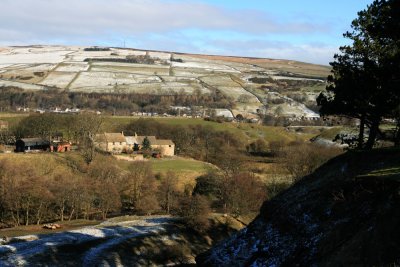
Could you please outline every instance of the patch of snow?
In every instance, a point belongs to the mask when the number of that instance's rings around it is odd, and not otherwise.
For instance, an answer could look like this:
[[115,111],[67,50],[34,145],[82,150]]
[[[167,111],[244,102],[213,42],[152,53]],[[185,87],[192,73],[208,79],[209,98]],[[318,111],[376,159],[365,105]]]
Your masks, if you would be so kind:
[[45,86],[33,84],[18,82],[14,81],[0,80],[0,87],[3,86],[11,86],[21,88],[25,90],[45,90],[46,88]]
[[[76,245],[95,240],[105,240],[99,245],[93,248],[84,256],[84,266],[94,266],[90,264],[99,261],[102,253],[109,248],[122,242],[129,238],[133,238],[138,235],[153,234],[163,230],[165,226],[174,219],[165,216],[161,217],[157,217],[134,220],[130,221],[118,222],[107,221],[98,226],[84,227],[80,229],[40,236],[39,239],[27,242],[22,242],[0,246],[0,266],[31,266],[30,259],[35,256],[64,245],[72,244]],[[21,237],[22,240],[28,237]]]

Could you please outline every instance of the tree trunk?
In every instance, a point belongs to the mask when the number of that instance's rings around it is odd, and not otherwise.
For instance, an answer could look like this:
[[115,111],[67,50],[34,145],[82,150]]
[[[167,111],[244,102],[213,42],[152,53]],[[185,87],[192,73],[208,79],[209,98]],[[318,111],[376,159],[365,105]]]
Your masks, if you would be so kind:
[[60,208],[60,218],[61,222],[64,221],[64,215],[65,205],[65,201],[63,200],[61,205]]
[[41,202],[37,211],[36,216],[36,220],[37,218],[36,224],[39,225],[41,220],[41,211],[43,204],[42,202]]
[[29,224],[29,207],[26,208],[25,217],[25,225],[28,226]]
[[370,129],[369,137],[365,147],[368,150],[372,149],[375,143],[376,138],[378,134],[379,130],[380,119],[379,118],[375,118],[372,123]]
[[166,197],[166,210],[167,214],[170,214],[170,194],[171,193],[167,192]]
[[20,224],[20,216],[18,208],[17,210],[17,226],[21,225]]
[[400,119],[398,119],[397,122],[396,130],[394,138],[394,143],[395,147],[399,147],[400,145]]
[[11,216],[14,222],[14,226],[17,227],[15,226],[19,226],[19,220],[18,216],[19,216],[17,212],[17,218],[14,214],[14,211],[11,211]]
[[75,209],[73,208],[70,213],[68,220],[69,221],[71,221],[72,217],[74,213]]
[[362,149],[363,147],[364,141],[364,137],[365,121],[365,115],[362,115],[362,117],[360,119],[359,134],[358,139],[358,143],[357,147],[358,149]]

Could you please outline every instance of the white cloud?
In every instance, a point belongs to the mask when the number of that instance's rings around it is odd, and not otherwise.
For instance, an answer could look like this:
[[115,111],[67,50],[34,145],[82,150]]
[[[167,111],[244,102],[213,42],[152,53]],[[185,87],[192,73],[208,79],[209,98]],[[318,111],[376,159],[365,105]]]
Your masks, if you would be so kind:
[[[167,1],[157,0],[153,1],[147,0],[142,1],[134,0],[68,0],[2,0],[2,15],[0,19],[0,28],[23,32],[43,38],[65,36],[77,37],[87,35],[109,34],[117,32],[125,34],[138,34],[151,32],[156,33],[164,33],[189,28],[209,30],[229,30],[250,33],[264,33],[273,32],[294,33],[317,32],[326,31],[328,27],[299,21],[281,22],[267,14],[252,10],[237,11],[224,9],[220,7],[193,1]],[[2,39],[7,38],[3,35]]]
[[[272,33],[276,35],[324,34],[330,30],[330,26],[299,20],[283,21],[269,14],[254,10],[238,10],[228,9],[194,0],[185,1],[175,0],[68,0],[3,0],[1,5],[0,28],[0,45],[20,44],[63,44],[96,45],[104,43],[109,45],[122,46],[123,40],[128,40],[127,45],[134,44],[144,49],[153,49],[200,53],[205,52],[238,55],[274,57],[296,59],[327,64],[327,57],[333,48],[295,45],[288,43],[280,43],[277,47],[271,42],[249,40],[244,42],[212,41],[206,34],[225,32],[225,39],[227,32],[237,33],[247,38]],[[185,36],[183,32],[188,30],[195,30],[200,32],[200,36]]]

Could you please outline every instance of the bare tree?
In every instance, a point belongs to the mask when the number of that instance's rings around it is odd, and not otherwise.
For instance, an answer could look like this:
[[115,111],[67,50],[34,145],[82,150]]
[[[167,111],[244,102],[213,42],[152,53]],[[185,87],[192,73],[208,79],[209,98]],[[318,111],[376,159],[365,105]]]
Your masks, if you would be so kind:
[[81,154],[85,161],[88,165],[94,160],[96,152],[96,135],[100,132],[103,121],[102,117],[92,114],[83,114],[78,116],[76,123],[76,127],[75,130],[77,134],[79,141],[79,146]]
[[121,194],[124,196],[127,207],[129,209],[137,211],[143,208],[141,201],[143,200],[144,195],[148,194],[152,189],[152,186],[148,186],[150,185],[154,179],[151,169],[151,164],[144,162],[133,162],[128,169],[128,174],[122,178],[121,187]]
[[175,173],[168,171],[162,178],[159,192],[161,205],[167,214],[170,214],[174,201],[174,196],[176,195],[177,191],[177,187],[178,179]]

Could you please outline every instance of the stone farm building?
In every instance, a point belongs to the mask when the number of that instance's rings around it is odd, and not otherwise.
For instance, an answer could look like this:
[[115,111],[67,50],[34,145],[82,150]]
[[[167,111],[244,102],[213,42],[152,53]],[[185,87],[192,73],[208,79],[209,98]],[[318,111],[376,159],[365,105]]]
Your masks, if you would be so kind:
[[103,150],[109,152],[115,153],[119,153],[126,149],[126,141],[125,136],[121,133],[101,133],[103,134],[98,134],[96,137],[96,142],[98,147]]
[[133,151],[141,151],[143,142],[146,137],[147,137],[151,145],[152,150],[159,151],[162,156],[173,156],[175,151],[175,144],[170,140],[157,139],[155,136],[140,136],[136,135],[132,136],[125,136],[123,132],[121,133],[104,133],[96,135],[96,143],[99,148],[105,151],[113,153],[119,153]]

